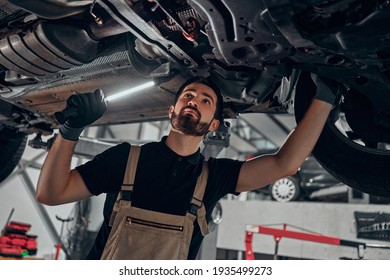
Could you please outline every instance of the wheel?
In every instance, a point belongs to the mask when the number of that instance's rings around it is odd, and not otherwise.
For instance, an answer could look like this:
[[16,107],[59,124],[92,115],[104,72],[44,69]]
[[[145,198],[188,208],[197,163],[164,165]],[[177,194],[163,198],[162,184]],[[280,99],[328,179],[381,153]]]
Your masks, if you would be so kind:
[[0,182],[7,178],[12,172],[18,163],[25,149],[27,141],[27,135],[22,133],[17,133],[9,130],[3,129],[5,130],[0,130]]
[[[342,102],[339,106],[333,109],[320,137],[313,151],[313,154],[319,163],[333,176],[341,182],[353,188],[368,194],[384,197],[390,197],[390,178],[389,174],[390,158],[389,142],[385,140],[389,132],[383,126],[382,128],[374,125],[370,102],[364,95],[351,88],[351,92],[343,92]],[[295,116],[297,123],[301,120],[308,107],[315,92],[315,86],[307,72],[302,72],[301,76],[296,88],[295,105]]]
[[298,180],[295,178],[290,176],[278,180],[271,184],[270,187],[271,198],[279,202],[284,202],[295,201],[299,199],[300,195],[300,189]]

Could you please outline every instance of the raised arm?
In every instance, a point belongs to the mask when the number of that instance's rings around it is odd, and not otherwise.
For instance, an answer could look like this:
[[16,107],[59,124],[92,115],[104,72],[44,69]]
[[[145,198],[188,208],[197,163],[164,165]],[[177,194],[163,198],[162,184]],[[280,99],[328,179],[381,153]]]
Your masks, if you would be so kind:
[[89,197],[92,195],[87,188],[80,174],[75,169],[71,170],[71,162],[74,150],[80,135],[85,126],[89,125],[102,116],[106,109],[106,103],[102,92],[98,90],[93,93],[89,93],[74,95],[69,98],[67,102],[67,108],[75,108],[78,114],[66,121],[59,129],[60,133],[57,137],[49,151],[42,168],[39,177],[36,192],[36,198],[38,202],[49,205],[57,205],[81,200]]
[[49,205],[57,205],[77,201],[90,197],[91,195],[77,170],[70,170],[72,158],[75,146],[77,142],[68,140],[59,135],[52,146],[46,158],[40,173],[36,191],[36,198],[38,202]]
[[290,133],[285,142],[276,154],[260,156],[246,162],[242,165],[238,180],[236,191],[238,192],[254,190],[267,185],[279,179],[296,173],[298,169],[307,157],[312,151],[322,131],[335,99],[335,92],[336,85],[327,79],[320,79],[314,75],[313,79],[317,86],[317,93],[312,102],[305,115],[294,130]]

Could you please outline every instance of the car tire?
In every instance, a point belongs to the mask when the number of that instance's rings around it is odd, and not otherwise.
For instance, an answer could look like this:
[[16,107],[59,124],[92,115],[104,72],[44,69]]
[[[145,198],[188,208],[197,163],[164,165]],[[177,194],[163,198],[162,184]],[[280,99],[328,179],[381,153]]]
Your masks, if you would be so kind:
[[[327,121],[320,137],[313,151],[313,155],[322,166],[333,176],[341,182],[351,187],[365,193],[382,197],[390,197],[390,178],[389,174],[390,158],[390,151],[386,150],[380,150],[362,146],[349,139],[339,131],[330,117]],[[304,114],[309,106],[316,90],[315,86],[307,72],[302,72],[296,88],[295,103],[295,116],[297,123],[302,119]]]
[[22,133],[18,133],[3,129],[5,130],[0,130],[0,183],[9,176],[17,165],[18,164],[25,149],[27,141],[27,135]]
[[270,189],[271,199],[280,202],[284,202],[295,201],[299,199],[300,197],[301,192],[299,184],[299,181],[295,178],[291,176],[283,178],[282,178],[276,181],[269,186]]

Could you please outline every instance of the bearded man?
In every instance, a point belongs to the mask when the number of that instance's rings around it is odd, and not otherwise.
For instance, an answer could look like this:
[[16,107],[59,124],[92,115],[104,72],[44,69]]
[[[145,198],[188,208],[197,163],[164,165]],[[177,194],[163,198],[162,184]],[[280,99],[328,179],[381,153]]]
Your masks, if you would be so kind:
[[90,161],[73,169],[69,168],[75,145],[83,129],[101,117],[106,109],[106,103],[101,91],[71,96],[68,101],[68,107],[76,107],[80,114],[67,120],[59,129],[60,133],[49,151],[39,177],[36,195],[37,200],[43,204],[54,205],[67,203],[106,193],[106,199],[103,212],[104,221],[87,259],[195,259],[204,236],[208,233],[207,225],[214,207],[221,198],[228,194],[237,194],[263,187],[281,178],[294,174],[312,150],[319,137],[335,99],[333,91],[327,82],[316,77],[317,93],[305,116],[289,136],[277,153],[258,157],[247,161],[243,161],[223,158],[209,158],[206,162],[199,149],[205,135],[216,130],[222,121],[223,97],[217,86],[208,78],[194,77],[181,86],[177,93],[174,104],[169,109],[168,115],[171,120],[171,131],[159,141],[138,146],[122,143],[108,149]]

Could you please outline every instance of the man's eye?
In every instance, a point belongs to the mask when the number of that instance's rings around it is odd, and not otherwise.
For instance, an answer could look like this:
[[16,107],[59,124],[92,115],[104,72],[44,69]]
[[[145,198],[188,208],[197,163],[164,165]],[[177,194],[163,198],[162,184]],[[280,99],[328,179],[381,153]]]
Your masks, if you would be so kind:
[[206,99],[205,98],[204,103],[209,104],[211,104],[210,100]]

